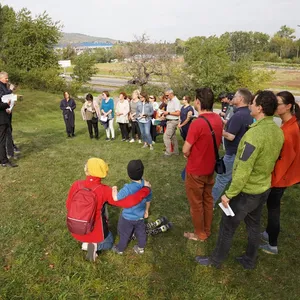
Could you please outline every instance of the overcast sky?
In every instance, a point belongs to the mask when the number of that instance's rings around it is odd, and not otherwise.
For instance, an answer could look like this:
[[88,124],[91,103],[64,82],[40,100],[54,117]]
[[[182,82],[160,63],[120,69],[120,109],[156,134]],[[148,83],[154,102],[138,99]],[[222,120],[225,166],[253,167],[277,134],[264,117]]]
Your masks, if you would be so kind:
[[134,35],[145,33],[154,41],[174,41],[177,37],[185,40],[190,37],[204,35],[219,35],[227,31],[259,31],[273,35],[283,24],[296,29],[296,36],[300,38],[300,18],[300,0],[254,0],[250,1],[234,0],[213,0],[209,1],[197,0],[90,0],[83,1],[64,0],[11,0],[7,1],[1,1],[3,5],[7,4],[17,11],[24,7],[28,8],[35,16],[46,11],[52,19],[62,23],[64,32],[78,33],[121,40],[130,41],[134,39]]

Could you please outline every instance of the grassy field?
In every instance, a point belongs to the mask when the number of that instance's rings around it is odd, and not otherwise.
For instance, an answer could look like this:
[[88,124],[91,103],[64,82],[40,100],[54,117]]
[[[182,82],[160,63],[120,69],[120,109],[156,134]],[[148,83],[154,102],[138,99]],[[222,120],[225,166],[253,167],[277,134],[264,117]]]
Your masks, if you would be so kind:
[[[0,236],[1,261],[0,278],[0,299],[231,299],[300,299],[299,277],[300,246],[299,231],[299,186],[288,189],[283,199],[282,212],[282,232],[279,238],[279,255],[274,257],[260,252],[257,268],[251,271],[246,271],[234,261],[234,257],[242,253],[246,244],[246,236],[244,224],[237,231],[229,257],[220,270],[201,267],[194,262],[195,255],[210,254],[216,242],[221,213],[219,209],[215,211],[211,238],[205,243],[189,241],[183,237],[183,232],[192,228],[188,205],[183,184],[179,175],[186,162],[182,156],[166,159],[162,157],[163,149],[162,137],[160,135],[153,151],[141,149],[139,144],[121,143],[119,130],[115,142],[106,142],[102,126],[99,141],[89,139],[86,126],[79,116],[80,104],[76,110],[76,136],[73,140],[66,138],[62,116],[59,107],[60,96],[34,91],[23,90],[24,100],[16,105],[13,118],[15,142],[20,146],[22,153],[18,168],[10,169],[0,169],[0,209],[1,213]],[[100,157],[109,163],[109,176],[103,181],[110,185],[116,184],[120,187],[127,181],[126,166],[129,160],[139,158],[143,160],[145,167],[145,177],[151,181],[153,188],[153,199],[150,211],[150,221],[165,214],[175,226],[170,232],[149,238],[144,256],[136,256],[132,249],[135,242],[131,242],[123,257],[110,252],[103,252],[94,264],[85,261],[85,253],[81,251],[80,246],[70,235],[65,224],[66,213],[65,202],[69,188],[74,180],[84,178],[83,167],[86,160],[93,156]],[[120,209],[109,207],[111,231],[115,234]]]

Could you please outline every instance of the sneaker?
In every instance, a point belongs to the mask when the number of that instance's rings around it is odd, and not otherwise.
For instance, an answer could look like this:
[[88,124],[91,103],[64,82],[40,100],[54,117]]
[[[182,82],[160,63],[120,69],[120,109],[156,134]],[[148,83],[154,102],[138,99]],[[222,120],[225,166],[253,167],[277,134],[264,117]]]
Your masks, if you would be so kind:
[[152,141],[152,144],[155,144],[155,141]]
[[164,216],[152,222],[148,222],[146,225],[146,229],[152,229],[157,227],[168,223],[168,219]]
[[274,255],[278,254],[278,247],[276,246],[271,246],[268,242],[267,244],[263,244],[258,247],[263,250],[265,253],[270,254],[274,254]]
[[106,141],[110,141],[110,138],[106,138]]
[[143,142],[139,139],[138,142],[140,144]]
[[88,243],[87,250],[86,260],[93,261],[93,262],[95,261],[97,256],[96,252],[97,248],[97,243]]
[[145,144],[140,148],[147,148],[148,146],[149,145]]
[[129,139],[126,139],[125,142],[129,142]]
[[1,164],[2,167],[18,167],[18,165],[11,162],[9,162]]
[[123,255],[123,252],[118,250],[119,249],[115,246],[114,246],[111,248],[112,252],[113,252],[120,255]]
[[269,236],[267,232],[265,231],[260,234],[261,240],[268,243],[269,241]]
[[14,151],[16,154],[20,153],[20,151],[18,147],[16,146],[14,146]]
[[173,227],[172,223],[170,222],[166,224],[156,228],[152,229],[146,229],[146,231],[147,235],[151,235],[151,236],[168,231],[169,229]]
[[87,251],[88,249],[88,243],[84,243],[86,242],[82,243],[82,247],[80,248],[84,251]]
[[148,146],[150,147],[150,150],[154,150],[153,146],[152,145]]
[[115,140],[115,138],[111,138],[111,141]]
[[136,141],[133,139],[132,139],[128,142],[133,143]]
[[122,139],[123,142],[127,140],[126,139]]
[[144,254],[144,248],[141,248],[137,246],[139,245],[135,245],[133,248],[134,252],[138,254]]

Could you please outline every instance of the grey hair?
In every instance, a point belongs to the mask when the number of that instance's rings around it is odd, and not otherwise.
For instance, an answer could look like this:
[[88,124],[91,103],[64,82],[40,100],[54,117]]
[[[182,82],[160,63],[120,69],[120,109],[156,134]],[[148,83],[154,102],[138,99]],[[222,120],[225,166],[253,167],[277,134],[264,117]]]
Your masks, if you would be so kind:
[[0,78],[2,78],[9,75],[8,74],[8,73],[3,71],[1,72],[0,73]]
[[172,89],[168,89],[164,92],[171,94],[174,94],[174,91]]

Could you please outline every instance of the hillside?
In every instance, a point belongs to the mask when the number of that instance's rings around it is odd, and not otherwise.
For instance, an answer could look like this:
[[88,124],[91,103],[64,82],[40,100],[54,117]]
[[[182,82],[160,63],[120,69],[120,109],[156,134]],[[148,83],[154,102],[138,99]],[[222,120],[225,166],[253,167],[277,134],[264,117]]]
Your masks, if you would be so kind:
[[118,42],[120,41],[118,41],[113,39],[100,37],[96,37],[78,33],[64,33],[63,31],[63,35],[59,42],[60,45],[70,44],[74,44],[86,42],[95,42],[110,43],[114,44]]

